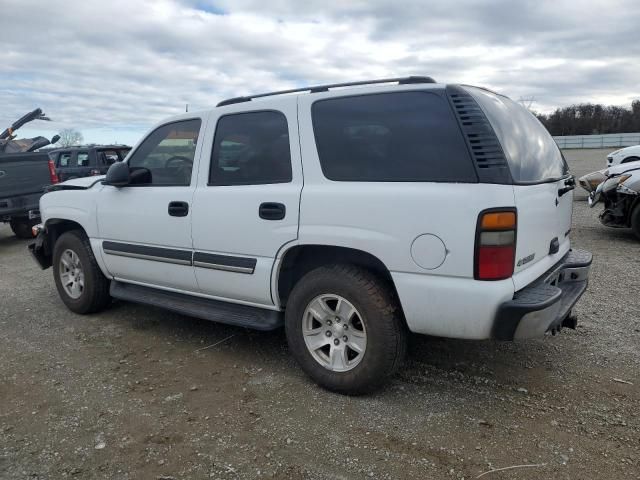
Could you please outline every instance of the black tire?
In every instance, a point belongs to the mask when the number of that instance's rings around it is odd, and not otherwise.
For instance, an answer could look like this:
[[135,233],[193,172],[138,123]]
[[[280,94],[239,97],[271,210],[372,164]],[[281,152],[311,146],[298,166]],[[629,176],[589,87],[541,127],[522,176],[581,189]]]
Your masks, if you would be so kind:
[[[53,252],[53,268],[54,278],[58,292],[62,300],[71,311],[80,314],[86,314],[100,311],[110,304],[109,288],[110,282],[103,274],[96,261],[88,239],[82,230],[72,230],[61,235],[56,241]],[[78,255],[84,278],[84,287],[78,298],[74,298],[68,294],[63,285],[60,276],[60,270],[61,256],[67,249]]]
[[621,163],[622,164],[628,163],[640,160],[640,158],[638,157],[627,157],[629,158],[625,158]]
[[[295,285],[288,299],[285,315],[285,324],[288,343],[292,354],[306,374],[323,387],[342,394],[357,395],[369,393],[381,387],[397,370],[405,357],[407,346],[407,330],[399,307],[392,290],[385,282],[367,270],[351,265],[331,265],[316,269],[308,273]],[[341,296],[353,305],[361,316],[366,329],[366,346],[361,361],[349,371],[336,372],[324,367],[312,355],[306,345],[303,334],[303,317],[307,306],[320,295],[333,294]]]
[[640,202],[636,204],[636,205],[631,213],[630,218],[630,225],[633,232],[637,239],[640,240]]
[[10,220],[10,226],[13,232],[18,238],[25,239],[33,239],[32,227],[40,221],[38,219],[34,219],[30,220],[27,218],[16,218]]

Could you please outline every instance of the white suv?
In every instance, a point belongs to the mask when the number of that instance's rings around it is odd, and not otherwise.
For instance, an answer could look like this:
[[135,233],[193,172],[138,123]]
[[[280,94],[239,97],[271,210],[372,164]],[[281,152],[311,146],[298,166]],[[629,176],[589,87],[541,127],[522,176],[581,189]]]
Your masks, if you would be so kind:
[[482,88],[438,84],[428,77],[412,77],[309,88],[226,100],[212,110],[173,117],[153,128],[122,162],[112,165],[105,179],[85,178],[60,184],[42,198],[40,209],[44,222],[31,249],[43,268],[52,265],[61,300],[75,313],[90,313],[106,308],[112,297],[159,306],[205,319],[264,330],[285,326],[291,354],[317,383],[338,392],[357,394],[379,387],[400,365],[406,349],[407,331],[455,338],[512,340],[539,336],[576,324],[570,310],[586,289],[591,254],[569,249],[574,180],[551,135],[525,108],[503,96]]

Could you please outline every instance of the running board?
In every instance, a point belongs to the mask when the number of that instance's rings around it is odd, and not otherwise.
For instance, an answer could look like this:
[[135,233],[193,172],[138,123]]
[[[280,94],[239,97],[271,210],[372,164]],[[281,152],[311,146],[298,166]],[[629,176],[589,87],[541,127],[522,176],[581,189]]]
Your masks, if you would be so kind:
[[193,317],[231,325],[266,331],[276,329],[283,326],[283,313],[266,309],[214,300],[142,286],[120,282],[113,280],[110,287],[110,295],[115,298],[128,301],[146,304],[162,308]]

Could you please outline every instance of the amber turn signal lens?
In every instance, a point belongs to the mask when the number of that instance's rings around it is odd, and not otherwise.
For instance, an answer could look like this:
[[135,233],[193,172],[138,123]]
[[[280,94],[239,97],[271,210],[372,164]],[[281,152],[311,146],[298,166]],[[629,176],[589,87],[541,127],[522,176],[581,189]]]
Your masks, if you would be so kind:
[[516,216],[515,212],[496,212],[494,213],[485,213],[482,217],[482,221],[481,226],[482,230],[501,230],[514,229],[516,226]]

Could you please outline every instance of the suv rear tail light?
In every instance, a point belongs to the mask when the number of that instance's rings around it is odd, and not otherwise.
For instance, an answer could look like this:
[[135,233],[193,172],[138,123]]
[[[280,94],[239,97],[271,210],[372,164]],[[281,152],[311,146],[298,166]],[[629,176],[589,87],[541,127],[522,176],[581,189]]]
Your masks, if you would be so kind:
[[100,170],[96,169],[92,169],[90,172],[90,176],[94,176],[101,175],[101,174]]
[[59,179],[56,172],[55,166],[53,160],[49,159],[48,161],[48,165],[50,177],[51,184],[54,184],[59,183]]
[[478,280],[500,280],[509,278],[513,275],[515,258],[517,223],[516,209],[492,209],[480,213],[478,218],[475,251],[474,278]]

